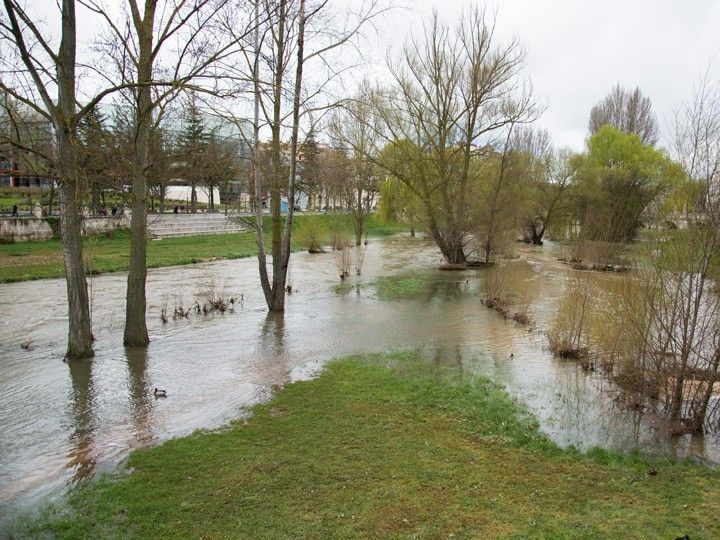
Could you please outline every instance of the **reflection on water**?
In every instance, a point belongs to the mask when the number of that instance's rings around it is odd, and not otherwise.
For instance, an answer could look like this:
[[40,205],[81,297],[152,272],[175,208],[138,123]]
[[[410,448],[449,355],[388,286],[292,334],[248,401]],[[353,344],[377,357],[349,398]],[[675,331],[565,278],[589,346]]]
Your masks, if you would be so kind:
[[87,477],[95,471],[95,461],[93,455],[93,434],[95,428],[92,381],[92,364],[88,362],[69,362],[68,366],[71,383],[71,388],[68,403],[72,420],[72,432],[70,433],[68,459],[66,467],[72,471],[72,479],[77,481]]
[[132,410],[131,414],[133,429],[133,438],[139,441],[149,441],[152,437],[152,400],[156,399],[153,394],[154,388],[150,388],[147,377],[147,366],[148,358],[147,349],[142,347],[127,347],[125,351],[130,402]]
[[[256,261],[248,259],[152,270],[148,279],[148,315],[152,342],[146,350],[122,347],[125,275],[119,274],[93,278],[93,315],[97,354],[91,363],[62,363],[66,333],[64,282],[57,280],[0,285],[0,428],[0,514],[4,517],[43,498],[60,494],[69,483],[116,466],[132,449],[203,428],[214,428],[241,414],[246,406],[268,397],[271,386],[313,376],[328,359],[349,354],[411,348],[425,352],[431,359],[490,377],[516,396],[540,421],[542,430],[560,444],[586,448],[597,445],[626,450],[633,448],[679,456],[692,455],[709,462],[720,461],[718,441],[689,436],[672,441],[657,438],[650,419],[616,401],[616,389],[601,375],[584,373],[575,362],[557,360],[547,351],[545,333],[575,272],[553,260],[550,248],[520,247],[520,257],[490,271],[442,272],[433,270],[441,260],[436,248],[421,239],[391,238],[371,242],[365,253],[362,283],[387,275],[419,275],[430,282],[421,293],[401,300],[380,300],[371,286],[358,287],[343,296],[331,291],[337,280],[335,254],[296,254],[293,259],[293,294],[288,296],[285,314],[267,313],[258,282]],[[210,288],[244,300],[234,313],[202,315],[198,313],[162,324],[159,311],[173,301],[193,298]],[[481,294],[500,278],[515,303],[528,304],[535,331],[506,320],[480,304]],[[167,399],[155,399],[154,387],[167,390]],[[33,350],[23,350],[19,343],[32,338]]]

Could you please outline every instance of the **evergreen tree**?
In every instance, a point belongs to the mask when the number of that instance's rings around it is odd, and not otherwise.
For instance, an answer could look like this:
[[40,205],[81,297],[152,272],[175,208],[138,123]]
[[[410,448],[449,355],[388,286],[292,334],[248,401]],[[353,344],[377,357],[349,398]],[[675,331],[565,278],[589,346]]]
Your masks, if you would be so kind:
[[302,146],[300,167],[300,190],[305,192],[308,196],[307,205],[307,210],[311,210],[314,207],[320,207],[321,201],[322,186],[320,184],[318,165],[318,147],[314,131],[311,130]]
[[182,177],[191,184],[191,195],[190,208],[193,213],[197,213],[197,185],[203,185],[205,160],[209,143],[209,135],[196,102],[195,96],[191,95],[185,114],[185,120],[183,129],[179,136],[178,149],[181,173]]
[[107,116],[94,107],[80,122],[78,126],[78,139],[80,144],[77,162],[84,190],[89,191],[91,198],[91,207],[94,214],[100,213],[101,207],[105,207],[105,193],[111,173],[114,156],[112,141],[112,134],[107,127]]

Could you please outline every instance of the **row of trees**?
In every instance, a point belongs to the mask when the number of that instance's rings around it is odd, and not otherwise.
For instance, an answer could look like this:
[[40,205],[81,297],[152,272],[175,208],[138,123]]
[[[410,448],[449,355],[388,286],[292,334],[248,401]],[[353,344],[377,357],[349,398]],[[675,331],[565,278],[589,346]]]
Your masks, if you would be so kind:
[[[548,133],[528,125],[532,117],[497,120],[498,132],[492,142],[482,146],[452,142],[436,148],[417,137],[414,142],[408,137],[384,142],[385,146],[374,154],[373,160],[391,175],[382,188],[383,212],[394,217],[405,215],[410,222],[417,221],[429,231],[449,263],[462,264],[470,256],[489,262],[493,253],[500,251],[519,235],[527,242],[540,245],[549,229],[562,241],[572,234],[586,241],[621,243],[632,241],[642,224],[657,225],[677,216],[678,211],[689,212],[703,202],[697,183],[685,177],[681,165],[667,152],[642,139],[654,140],[656,128],[648,100],[637,89],[631,92],[617,87],[592,110],[586,152],[580,153],[554,149]],[[693,200],[683,200],[678,194],[693,187],[697,193]],[[645,104],[641,119],[635,118],[638,108],[622,105],[637,102]],[[430,117],[419,105],[413,109],[423,120]],[[397,109],[378,109],[377,115],[386,119],[387,110]],[[428,109],[443,112],[441,108],[425,104]],[[462,118],[446,112],[442,118]],[[432,134],[430,126],[418,131]],[[461,96],[471,92],[463,86]],[[451,133],[460,129],[447,125]],[[595,128],[601,117],[606,122]],[[532,114],[530,105],[524,113]],[[473,110],[462,108],[467,115]],[[634,131],[636,125],[643,136]],[[520,103],[532,103],[526,98]]]
[[662,152],[643,142],[641,135],[624,136],[605,125],[590,139],[588,155],[579,158],[580,170],[578,182],[582,185],[587,175],[603,182],[591,184],[587,204],[596,193],[610,221],[599,229],[612,233],[609,239],[628,240],[644,207],[644,218],[660,220],[667,216],[683,219],[683,230],[661,230],[644,241],[636,268],[608,290],[600,290],[587,283],[571,289],[551,333],[551,347],[565,355],[583,358],[587,362],[598,360],[629,394],[635,408],[652,407],[666,418],[665,426],[669,434],[699,433],[720,422],[720,403],[716,396],[716,386],[720,379],[720,320],[718,284],[720,280],[720,201],[717,176],[720,171],[720,84],[709,71],[698,83],[689,100],[678,109],[672,131],[670,152]]
[[365,83],[359,96],[345,109],[333,131],[336,140],[385,177],[382,184],[382,209],[387,215],[402,216],[430,233],[449,265],[463,266],[472,258],[488,263],[520,233],[525,240],[540,245],[548,229],[562,236],[571,225],[589,241],[624,242],[632,240],[643,221],[660,219],[661,197],[675,191],[683,179],[681,169],[665,151],[655,148],[659,130],[648,98],[637,89],[629,91],[618,86],[591,110],[587,151],[580,154],[554,149],[547,133],[531,127],[542,111],[522,73],[525,53],[518,41],[499,43],[494,34],[495,19],[475,8],[455,27],[446,26],[435,14],[421,37],[410,39],[399,58],[390,64],[392,83],[381,87]]
[[[185,110],[185,117],[153,126],[149,139],[148,189],[151,209],[164,210],[168,186],[172,181],[181,179],[191,185],[193,193],[190,202],[190,211],[195,212],[197,208],[196,189],[202,189],[208,193],[210,208],[214,209],[213,188],[224,189],[230,182],[242,177],[244,148],[242,141],[236,137],[225,137],[220,135],[217,128],[211,129],[205,123],[197,108],[191,102]],[[90,112],[78,125],[77,144],[77,169],[83,191],[79,195],[79,199],[96,215],[109,206],[108,198],[113,201],[112,205],[127,203],[130,195],[126,188],[131,174],[134,148],[132,111],[117,104],[109,116],[96,109]],[[18,166],[22,170],[53,177],[52,145],[48,146],[49,151],[40,150],[32,139],[17,138],[4,146],[17,148],[19,143],[30,151],[14,153],[25,158]],[[15,113],[11,119],[13,126],[28,125],[28,116]],[[28,155],[36,159],[29,160]]]

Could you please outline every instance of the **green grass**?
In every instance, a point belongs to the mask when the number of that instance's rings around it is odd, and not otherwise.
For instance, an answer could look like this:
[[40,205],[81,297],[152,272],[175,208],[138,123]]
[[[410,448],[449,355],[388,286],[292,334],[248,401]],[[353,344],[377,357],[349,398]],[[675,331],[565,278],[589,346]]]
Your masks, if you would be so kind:
[[[170,238],[148,242],[148,268],[187,264],[216,259],[231,259],[255,255],[257,250],[254,232],[246,233]],[[56,240],[49,241],[0,244],[0,282],[7,282],[60,277],[64,276],[64,268],[60,241]],[[84,242],[84,254],[91,272],[102,273],[126,270],[128,266],[130,241],[127,231],[120,231],[110,238],[87,238]]]
[[[257,250],[254,232],[173,238],[148,242],[148,268],[188,264],[217,259],[232,259],[256,255]],[[60,277],[64,276],[64,270],[61,244],[59,240],[0,244],[0,282],[9,282]],[[130,241],[128,231],[118,231],[111,237],[98,237],[86,238],[84,242],[84,253],[91,273],[102,273],[120,271],[128,269]],[[392,224],[383,229],[373,218],[368,223],[373,226],[369,229],[369,234],[386,234],[389,230],[402,229],[398,225]],[[340,226],[350,230],[351,222],[348,215],[326,215],[321,218],[329,221],[337,220]],[[300,214],[294,222],[294,229],[301,225],[306,216]],[[270,219],[266,218],[265,228],[269,233]],[[293,241],[293,251],[301,248]],[[266,243],[269,249],[269,238]]]
[[74,491],[64,506],[47,509],[37,519],[22,526],[22,535],[51,535],[58,538],[130,537],[277,538],[377,537],[590,538],[674,538],[688,533],[693,540],[720,536],[720,477],[717,472],[694,465],[598,451],[587,454],[560,450],[538,432],[536,422],[511,401],[501,388],[486,380],[439,368],[411,353],[352,358],[332,363],[318,379],[290,384],[268,403],[253,407],[251,416],[217,432],[201,432],[132,454],[127,465],[131,473],[108,476]]

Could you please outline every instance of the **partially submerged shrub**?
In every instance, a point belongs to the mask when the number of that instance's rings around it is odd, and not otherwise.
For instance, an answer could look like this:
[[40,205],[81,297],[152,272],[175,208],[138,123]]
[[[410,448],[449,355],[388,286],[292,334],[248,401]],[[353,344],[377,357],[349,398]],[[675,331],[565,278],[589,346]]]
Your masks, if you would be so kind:
[[301,222],[296,234],[296,238],[300,245],[304,247],[311,253],[324,253],[323,243],[328,236],[328,227],[322,216],[309,216]]
[[607,242],[607,241],[575,239],[559,248],[558,259],[569,264],[575,270],[589,270],[623,272],[629,269],[625,258],[626,244],[617,242]]
[[525,309],[520,311],[516,311],[513,315],[513,320],[518,323],[524,326],[529,326],[532,321],[529,315]]
[[[189,307],[185,307],[177,297],[176,299],[172,314],[173,320],[182,319],[188,319],[191,314],[200,315],[207,315],[215,313],[234,313],[236,306],[244,306],[244,295],[234,296],[221,292],[217,292],[215,285],[209,285],[206,290],[195,295],[196,299],[194,303]],[[163,324],[167,323],[169,319],[167,304],[165,304],[161,310],[160,318]]]
[[573,283],[560,306],[552,327],[548,335],[550,350],[556,356],[569,359],[584,360],[588,358],[589,350],[587,343],[587,323],[590,295],[590,284],[584,280]]
[[556,356],[561,358],[579,360],[584,360],[588,358],[589,354],[589,348],[582,346],[576,346],[576,344],[565,338],[559,338],[551,336],[548,336],[549,346],[549,350]]

